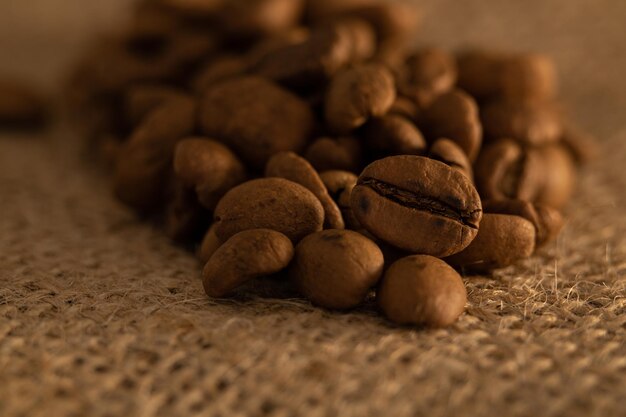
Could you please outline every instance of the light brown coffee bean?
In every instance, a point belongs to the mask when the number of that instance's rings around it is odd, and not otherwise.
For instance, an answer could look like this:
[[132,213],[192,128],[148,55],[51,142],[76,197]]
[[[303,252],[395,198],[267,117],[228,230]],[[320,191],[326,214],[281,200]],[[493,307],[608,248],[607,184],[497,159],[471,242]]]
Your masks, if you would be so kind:
[[248,68],[248,64],[244,58],[239,56],[223,56],[212,61],[199,70],[192,82],[192,87],[193,91],[199,94],[205,94],[210,87],[231,78],[244,75]]
[[211,226],[206,232],[202,241],[200,245],[196,251],[196,257],[204,264],[206,264],[212,256],[222,244],[223,242],[219,239],[215,233],[215,228],[212,224]]
[[537,237],[536,244],[536,250],[555,240],[563,228],[565,221],[562,214],[558,210],[548,206],[537,204],[535,207],[537,214],[538,222],[536,226]]
[[200,123],[205,134],[226,144],[246,162],[256,168],[262,169],[272,155],[281,151],[302,151],[313,129],[314,117],[308,105],[298,97],[268,81],[257,77],[231,78],[213,87],[202,98],[200,112]]
[[334,131],[341,134],[349,132],[365,124],[370,117],[382,116],[387,112],[395,100],[396,94],[393,76],[384,66],[376,64],[364,64],[343,71],[336,75],[331,82],[325,99],[325,117],[329,127]]
[[391,107],[388,112],[388,114],[392,114],[402,116],[409,120],[415,121],[419,118],[420,110],[417,105],[414,101],[406,97],[402,96],[397,96],[396,99]]
[[425,48],[415,53],[408,58],[404,67],[401,71],[399,89],[403,95],[413,98],[418,103],[421,108],[427,107],[437,96],[451,90],[455,85],[457,78],[457,69],[455,60],[453,56],[441,49],[435,48]]
[[452,140],[460,146],[472,162],[476,159],[482,143],[482,128],[479,117],[477,105],[473,98],[460,90],[452,90],[452,91],[439,95],[424,112],[423,117],[425,134],[431,142],[443,137]]
[[461,147],[451,140],[444,138],[440,138],[433,143],[429,150],[428,156],[432,159],[442,162],[466,176],[471,181],[473,181],[473,171],[471,162]]
[[318,198],[306,188],[299,184],[280,178],[264,178],[246,182],[230,190],[220,201],[215,210],[214,216],[215,224],[215,233],[223,242],[238,232],[251,229],[265,228],[278,231],[288,236],[295,244],[304,237],[314,232],[322,230],[324,218],[324,210]]
[[219,10],[218,15],[218,21],[222,30],[232,36],[239,38],[251,38],[257,36],[269,35],[282,32],[296,25],[300,19],[304,11],[304,0],[239,0],[235,1],[225,1]]
[[5,127],[13,128],[20,127],[33,127],[40,126],[45,121],[46,115],[46,106],[45,101],[37,91],[27,84],[17,81],[9,79],[2,79],[0,82],[0,128]]
[[358,177],[354,174],[352,172],[339,170],[328,170],[319,173],[321,179],[332,198],[336,201],[340,194],[347,188],[353,187],[357,183]]
[[345,226],[341,213],[337,205],[330,196],[325,186],[316,170],[303,158],[292,152],[282,152],[274,155],[268,162],[265,172],[265,177],[275,177],[284,178],[299,184],[311,191],[321,202],[325,214],[324,227],[330,229],[343,229]]
[[347,309],[355,307],[363,302],[371,288],[376,284],[382,274],[384,262],[382,253],[375,243],[358,233],[345,230],[326,230],[307,236],[296,246],[295,255],[289,271],[290,276],[302,293],[306,297],[315,304],[326,308],[337,309]]
[[424,325],[430,327],[445,327],[453,324],[464,311],[467,300],[467,293],[462,280],[458,273],[443,261],[432,256],[420,255],[413,255],[401,259],[393,263],[383,276],[377,295],[377,301],[384,314],[392,321],[399,324],[416,325]]
[[521,54],[504,59],[500,66],[500,94],[504,97],[511,100],[549,100],[555,98],[557,87],[557,78],[556,69],[553,61],[546,56],[539,54]]
[[600,149],[600,146],[597,139],[587,133],[575,128],[567,127],[565,130],[561,139],[561,144],[569,151],[577,165],[581,166],[585,165],[598,158]]
[[557,142],[561,138],[563,131],[562,118],[560,112],[554,103],[535,101],[494,101],[482,108],[481,118],[484,127],[485,135],[492,139],[511,138],[529,146],[541,146]]
[[367,60],[373,57],[376,51],[377,43],[376,33],[372,25],[365,20],[352,17],[345,17],[334,23],[347,32],[351,40],[352,50],[350,61],[354,63]]
[[500,214],[493,214],[485,213],[482,220],[478,234],[471,244],[461,252],[450,257],[445,260],[452,265],[476,272],[485,272],[512,265],[521,260],[530,257],[535,250],[536,234],[535,228],[531,222],[519,216]]
[[192,133],[195,127],[196,111],[196,103],[190,98],[185,97],[164,103],[147,116],[144,120],[135,130],[129,139],[123,146],[119,153],[113,179],[115,195],[122,201],[138,210],[148,212],[153,211],[159,208],[164,198],[164,184],[170,171],[175,146],[179,141]]
[[362,151],[360,142],[352,137],[341,137],[334,139],[324,137],[316,140],[308,147],[305,153],[305,157],[318,171],[335,170],[345,170],[353,172],[358,172],[362,165]]
[[142,85],[133,85],[126,91],[124,107],[127,120],[134,125],[141,123],[142,119],[151,113],[160,106],[168,101],[184,99],[187,95],[179,89],[165,85],[160,84],[154,85]]
[[383,116],[370,119],[363,127],[361,133],[365,140],[368,147],[378,155],[421,155],[425,153],[427,144],[422,134],[413,122],[403,116],[392,114],[388,114]]
[[563,208],[569,201],[574,191],[576,184],[576,167],[572,156],[565,148],[558,144],[539,148],[536,152],[538,153],[544,168],[544,174],[541,188],[534,202],[558,209]]
[[482,214],[480,198],[473,185],[466,176],[438,161],[418,156],[393,156],[373,162],[361,173],[357,185],[352,192],[352,208],[355,215],[364,228],[380,239],[399,248],[413,253],[444,257],[458,252],[467,247],[477,234]]
[[206,138],[197,137],[181,140],[176,146],[174,156],[174,171],[177,177],[187,186],[195,190],[199,202],[208,209],[213,210],[219,201],[227,191],[246,180],[246,171],[240,160],[226,147],[220,143]]
[[239,287],[251,280],[276,273],[286,268],[293,257],[294,249],[290,240],[284,235],[274,230],[262,229],[252,229],[235,234],[216,250],[203,269],[203,284],[206,294],[211,297],[220,298],[229,296]]

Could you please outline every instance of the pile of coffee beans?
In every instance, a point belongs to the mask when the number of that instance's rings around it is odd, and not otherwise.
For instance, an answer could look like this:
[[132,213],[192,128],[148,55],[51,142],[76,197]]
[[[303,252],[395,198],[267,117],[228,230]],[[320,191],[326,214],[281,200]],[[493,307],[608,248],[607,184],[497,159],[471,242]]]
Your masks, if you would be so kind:
[[572,194],[578,169],[589,157],[594,144],[567,121],[557,98],[557,76],[553,62],[543,55],[473,50],[450,52],[436,47],[413,47],[420,16],[411,4],[378,0],[148,0],[138,3],[128,28],[101,38],[83,58],[74,73],[67,92],[76,122],[112,171],[116,197],[156,223],[172,238],[195,248],[203,264],[203,286],[210,297],[229,297],[254,283],[290,284],[317,306],[341,310],[352,309],[367,300],[376,300],[383,313],[395,323],[450,326],[464,310],[467,295],[459,272],[486,272],[516,264],[555,238],[564,222],[561,212]]

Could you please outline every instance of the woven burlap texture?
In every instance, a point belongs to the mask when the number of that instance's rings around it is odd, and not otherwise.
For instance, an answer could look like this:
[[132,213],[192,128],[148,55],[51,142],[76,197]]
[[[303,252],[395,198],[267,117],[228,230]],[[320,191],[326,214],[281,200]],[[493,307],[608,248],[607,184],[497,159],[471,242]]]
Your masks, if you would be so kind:
[[[584,172],[579,192],[567,211],[568,224],[557,242],[530,260],[489,277],[465,277],[470,297],[466,312],[455,326],[441,331],[394,327],[367,306],[347,315],[325,311],[300,300],[253,299],[214,302],[203,295],[197,262],[110,197],[108,180],[80,154],[80,139],[62,131],[43,137],[0,135],[0,417],[76,416],[342,416],[626,416],[626,168],[626,41],[623,37],[626,7],[620,0],[523,2],[423,1],[424,25],[422,42],[454,46],[470,42],[551,52],[562,69],[564,95],[576,120],[602,138],[603,156]],[[20,21],[29,5],[40,20],[55,7],[65,11],[67,19],[84,19],[80,1],[33,1],[0,5],[0,32],[5,52],[33,47],[12,59],[2,53],[2,69],[14,69],[36,57],[51,56],[49,40],[35,39]],[[62,67],[61,62],[24,70],[51,82],[59,73],[40,74],[45,69]]]

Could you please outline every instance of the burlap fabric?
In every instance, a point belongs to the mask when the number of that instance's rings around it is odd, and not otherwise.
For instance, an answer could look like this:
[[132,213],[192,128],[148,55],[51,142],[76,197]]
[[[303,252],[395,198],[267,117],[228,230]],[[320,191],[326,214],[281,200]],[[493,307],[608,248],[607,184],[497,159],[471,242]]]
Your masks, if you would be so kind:
[[[492,278],[466,277],[470,304],[458,324],[447,330],[421,330],[391,326],[369,306],[347,315],[319,310],[300,300],[256,299],[212,302],[203,295],[194,258],[136,219],[110,197],[106,178],[81,158],[77,138],[61,133],[40,137],[5,135],[0,136],[0,416],[265,416],[626,416],[626,144],[626,3],[620,0],[487,1],[423,0],[424,18],[421,42],[454,45],[474,42],[549,52],[555,57],[563,72],[563,91],[578,122],[600,136],[604,149],[601,159],[584,173],[579,193],[568,210],[568,224],[557,243],[518,267],[499,272]],[[118,2],[32,0],[0,3],[0,69],[21,70],[52,86],[86,28],[112,21]],[[95,25],[83,23],[93,14]]]

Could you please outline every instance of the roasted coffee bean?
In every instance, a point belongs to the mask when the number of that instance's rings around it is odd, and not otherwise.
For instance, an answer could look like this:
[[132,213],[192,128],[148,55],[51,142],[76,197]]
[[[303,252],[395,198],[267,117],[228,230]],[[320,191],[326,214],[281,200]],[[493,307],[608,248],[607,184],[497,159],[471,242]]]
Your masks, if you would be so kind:
[[364,64],[342,71],[333,78],[328,90],[325,103],[325,117],[329,127],[337,133],[349,133],[353,130],[365,124],[369,118],[384,115],[389,109],[395,100],[396,95],[393,76],[384,66],[376,64]]
[[373,162],[361,173],[357,185],[352,192],[352,208],[356,217],[363,226],[374,235],[384,241],[397,247],[413,253],[444,257],[458,252],[465,248],[476,236],[482,215],[480,197],[472,184],[466,176],[438,161],[418,156],[393,156]]
[[163,222],[163,227],[166,235],[175,241],[184,242],[192,241],[202,238],[201,231],[207,227],[211,217],[209,212],[205,208],[201,206],[194,190],[187,187],[177,179],[172,181],[169,201],[166,206]]
[[337,205],[330,196],[324,184],[316,170],[303,158],[292,152],[282,152],[274,155],[268,162],[265,172],[266,177],[277,177],[286,179],[302,185],[313,193],[319,200],[323,206],[325,215],[324,222],[324,227],[330,229],[343,229],[345,226],[341,213]]
[[302,293],[306,297],[315,304],[329,309],[347,309],[355,307],[363,302],[371,288],[378,282],[383,270],[384,261],[382,253],[375,243],[356,232],[344,230],[327,230],[306,236],[296,247],[294,258],[289,271],[290,276]]
[[308,147],[305,153],[305,157],[318,171],[337,170],[344,170],[354,172],[358,172],[362,166],[362,154],[361,145],[359,141],[352,137],[342,137],[335,139],[324,137],[316,140]]
[[30,86],[21,82],[3,78],[0,82],[0,128],[7,127],[34,127],[39,126],[45,121],[46,115],[46,105],[44,100],[39,93]]
[[482,139],[482,127],[479,118],[477,105],[473,98],[460,90],[454,90],[440,95],[425,110],[423,116],[424,130],[429,140],[434,141],[440,138],[447,138],[458,144],[473,162],[476,158],[481,147]]
[[415,121],[419,118],[420,110],[417,105],[414,101],[406,97],[402,96],[397,96],[396,99],[391,107],[387,113],[390,114],[402,116],[409,120]]
[[393,263],[385,273],[378,290],[377,301],[384,314],[392,321],[399,324],[411,324],[424,325],[430,327],[445,327],[453,324],[464,311],[467,300],[467,293],[462,280],[458,273],[443,261],[434,257],[425,255],[413,255],[401,259]]
[[225,241],[238,232],[251,229],[265,228],[278,231],[286,235],[295,243],[311,233],[322,230],[324,218],[324,210],[318,198],[306,188],[299,184],[280,178],[264,178],[246,182],[230,190],[221,200],[217,206],[214,213],[215,231],[220,240]]
[[375,29],[379,42],[384,42],[388,40],[405,40],[412,39],[419,25],[420,15],[416,8],[407,3],[395,2],[380,2],[376,3],[372,2],[371,4],[353,8],[348,11],[348,15],[357,17],[368,21]]
[[542,159],[537,151],[533,149],[524,149],[518,142],[508,139],[504,139],[488,145],[483,149],[474,167],[476,185],[483,199],[492,199],[496,200],[509,199],[518,199],[532,202],[537,200],[541,190],[546,170]]
[[377,38],[373,26],[366,21],[361,19],[350,17],[342,19],[334,24],[339,24],[341,28],[347,32],[350,38],[352,47],[352,53],[350,59],[351,62],[357,62],[367,60],[373,57],[376,51]]
[[356,185],[358,178],[356,175],[349,171],[333,170],[327,170],[329,171],[324,171],[319,174],[321,179],[332,198],[336,201],[341,193],[346,189]]
[[192,133],[195,127],[196,111],[196,104],[191,98],[184,97],[168,101],[150,113],[136,129],[120,151],[114,173],[114,187],[115,193],[120,200],[140,211],[149,212],[159,208],[164,198],[164,184],[170,171],[175,147],[178,142]]
[[239,38],[248,38],[273,34],[282,32],[296,25],[299,21],[304,11],[304,0],[238,0],[234,1],[225,1],[217,14],[221,29],[230,35]]
[[263,229],[252,229],[235,234],[216,250],[203,269],[203,285],[206,293],[211,297],[220,298],[229,296],[240,286],[253,279],[274,274],[286,268],[293,257],[294,253],[293,243],[283,234],[273,230]]
[[130,87],[126,93],[125,100],[125,112],[127,120],[134,125],[138,124],[148,115],[164,103],[174,100],[181,100],[187,95],[179,89],[165,85],[137,85]]
[[314,117],[308,105],[298,97],[266,80],[256,77],[232,78],[212,87],[202,98],[200,112],[200,123],[205,134],[226,144],[240,157],[255,168],[262,169],[273,154],[282,151],[302,151],[313,129]]
[[505,199],[501,200],[483,200],[483,212],[491,214],[503,214],[519,216],[529,221],[534,225],[536,232],[536,248],[541,247],[555,239],[562,227],[564,221],[562,215],[555,209],[546,206],[533,204],[527,201],[514,199]]
[[177,177],[187,186],[195,190],[199,202],[208,209],[212,210],[227,191],[246,180],[246,171],[240,160],[226,147],[220,143],[204,138],[197,137],[184,139],[177,144],[174,156],[174,171]]
[[403,95],[413,98],[422,108],[426,107],[439,95],[451,90],[455,85],[457,78],[457,69],[454,57],[450,54],[438,48],[426,48],[415,53],[408,58],[400,76],[399,89]]
[[209,87],[224,81],[230,78],[241,76],[245,74],[249,66],[245,59],[239,56],[225,56],[212,61],[201,69],[195,76],[192,83],[192,87],[195,92],[199,94],[204,94]]
[[562,117],[557,107],[552,102],[500,100],[492,102],[484,107],[481,114],[485,135],[491,139],[512,138],[524,144],[534,146],[541,146],[557,142],[561,137],[563,132]]
[[442,162],[466,176],[471,181],[473,181],[473,171],[471,163],[462,148],[454,142],[448,139],[442,138],[435,141],[430,148],[428,156],[432,159]]
[[206,264],[212,256],[222,244],[222,242],[215,233],[215,227],[212,225],[206,232],[202,241],[200,245],[196,251],[196,257],[204,264]]
[[478,234],[471,244],[464,250],[446,259],[446,261],[452,265],[476,272],[486,272],[494,269],[506,267],[531,256],[535,250],[536,234],[535,228],[531,222],[519,216],[511,215],[485,213],[481,222]]
[[480,100],[498,95],[500,86],[499,81],[501,65],[504,55],[498,52],[472,49],[463,51],[457,55],[458,75],[458,86]]
[[544,175],[540,190],[534,202],[545,205],[558,209],[563,208],[570,199],[574,191],[576,184],[576,168],[574,160],[570,153],[563,147],[559,144],[540,148],[536,150],[544,168]]
[[425,153],[427,146],[426,142],[422,134],[413,122],[403,116],[392,114],[373,118],[363,126],[362,132],[368,147],[378,155],[421,155]]
[[598,157],[599,151],[599,145],[594,137],[580,130],[569,127],[565,129],[564,133],[561,139],[562,145],[569,151],[577,165],[581,166],[589,163]]

